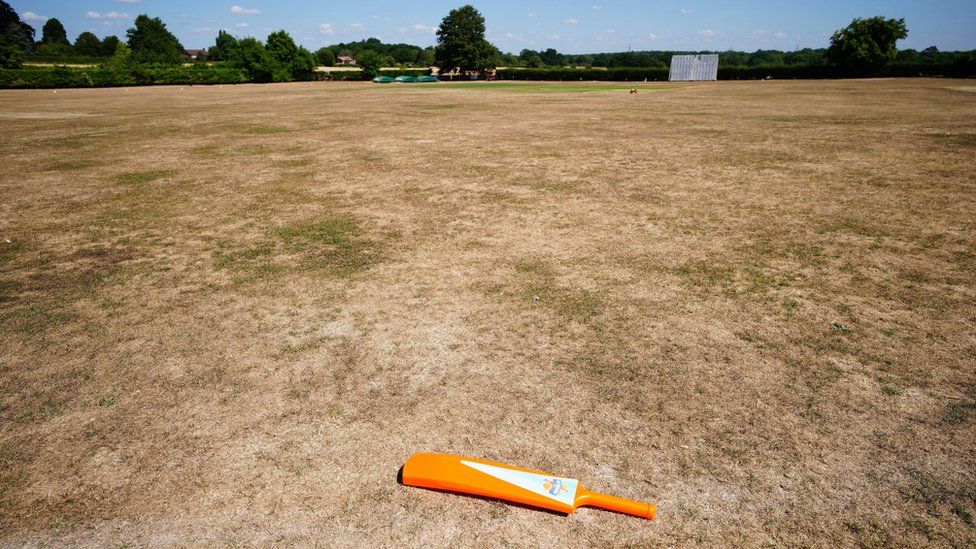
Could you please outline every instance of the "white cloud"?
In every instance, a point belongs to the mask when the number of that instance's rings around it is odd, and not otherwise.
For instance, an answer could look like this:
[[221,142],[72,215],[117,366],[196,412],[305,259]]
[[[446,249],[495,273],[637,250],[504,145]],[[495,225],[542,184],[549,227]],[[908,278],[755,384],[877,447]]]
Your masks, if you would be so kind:
[[709,37],[718,37],[725,36],[725,33],[724,33],[710,29],[702,29],[697,32],[698,36]]
[[681,14],[685,14],[686,15],[691,13],[691,10],[689,9],[681,9],[679,10]]
[[513,40],[520,41],[524,40],[524,36],[520,34],[510,33],[506,33],[506,38]]
[[600,11],[602,8],[602,6],[600,5],[593,5],[592,8],[593,11]]
[[570,19],[564,20],[564,23],[567,24],[574,25],[579,23],[580,22],[576,19],[572,18]]
[[787,34],[783,32],[777,32],[773,34],[773,37],[777,39],[782,39],[787,37]]
[[435,34],[437,29],[435,27],[418,23],[411,26],[412,29],[418,31],[433,34]]
[[559,40],[560,38],[561,37],[557,34],[549,34],[551,35],[546,35],[545,38],[549,40]]
[[650,33],[647,35],[650,40],[657,40],[659,36],[654,33]]
[[605,29],[605,33],[610,34],[612,34],[616,32],[616,29],[610,28],[609,29]]
[[233,5],[229,11],[234,14],[241,15],[257,15],[262,14],[260,10],[256,8],[247,8],[237,5]]
[[21,18],[27,21],[45,21],[50,18],[46,16],[40,15],[30,11],[21,13]]
[[248,28],[249,26],[249,24],[245,22],[238,22],[240,23],[236,23],[235,26],[237,28]]
[[357,30],[363,30],[367,27],[364,24],[360,23],[353,23],[348,26],[348,29]]
[[533,12],[530,12],[526,14],[528,15],[526,16],[531,17],[536,17],[537,14]]
[[319,33],[324,34],[330,35],[334,33],[334,29],[332,23],[324,23],[319,25]]
[[88,11],[84,15],[85,18],[94,19],[129,19],[132,17],[127,13],[110,12],[104,14],[97,12]]
[[755,30],[748,33],[749,37],[753,38],[757,38],[762,36],[766,34],[767,31],[763,30]]
[[205,27],[201,28],[193,29],[193,31],[191,32],[198,33],[207,33],[218,32],[225,29],[216,28],[212,27]]

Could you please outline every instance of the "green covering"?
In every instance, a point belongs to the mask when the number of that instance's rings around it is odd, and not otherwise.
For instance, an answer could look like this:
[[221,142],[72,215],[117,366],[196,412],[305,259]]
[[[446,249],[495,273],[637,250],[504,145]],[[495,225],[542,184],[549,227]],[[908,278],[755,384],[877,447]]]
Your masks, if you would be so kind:
[[417,82],[426,83],[435,82],[439,82],[439,79],[435,76],[422,76],[417,79]]
[[397,82],[404,83],[413,83],[418,81],[417,77],[410,76],[404,75],[402,75],[395,78],[396,83]]
[[381,84],[391,83],[395,81],[394,78],[389,77],[385,76],[378,76],[373,79],[372,78],[372,82],[377,83],[383,83]]

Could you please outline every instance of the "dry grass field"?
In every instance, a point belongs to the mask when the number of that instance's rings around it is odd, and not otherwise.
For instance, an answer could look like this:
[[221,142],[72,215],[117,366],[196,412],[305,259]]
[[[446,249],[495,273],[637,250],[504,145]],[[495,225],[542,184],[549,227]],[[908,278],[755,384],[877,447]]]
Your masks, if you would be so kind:
[[[636,96],[617,84],[388,85],[341,83],[0,92],[0,545],[645,546],[705,545],[750,546],[973,546],[976,538],[976,89],[972,81],[916,80],[643,85]],[[589,488],[658,504],[654,523],[588,508],[569,517],[398,485],[396,473],[408,456],[421,450],[468,454],[577,477]]]

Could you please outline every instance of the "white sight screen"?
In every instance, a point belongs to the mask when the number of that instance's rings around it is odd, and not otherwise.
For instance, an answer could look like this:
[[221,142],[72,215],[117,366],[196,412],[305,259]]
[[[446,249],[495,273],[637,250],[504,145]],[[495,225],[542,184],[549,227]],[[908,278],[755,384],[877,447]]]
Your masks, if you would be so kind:
[[717,75],[719,56],[716,54],[708,54],[704,55],[676,55],[672,57],[670,68],[669,81],[712,81],[717,80]]

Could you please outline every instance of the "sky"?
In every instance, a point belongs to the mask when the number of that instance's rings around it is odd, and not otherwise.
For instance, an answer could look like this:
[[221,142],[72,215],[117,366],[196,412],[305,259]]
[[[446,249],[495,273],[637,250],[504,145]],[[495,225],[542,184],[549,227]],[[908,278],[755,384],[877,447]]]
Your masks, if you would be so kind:
[[[551,47],[565,53],[587,53],[638,50],[737,50],[818,48],[828,46],[830,35],[856,17],[882,16],[907,19],[909,38],[898,43],[900,48],[923,49],[933,45],[942,50],[976,50],[976,0],[887,1],[869,0],[772,1],[662,0],[499,0],[470,2],[486,17],[488,39],[503,51],[517,53],[523,49],[543,50]],[[375,37],[387,42],[402,42],[424,46],[435,44],[434,30],[446,14],[465,0],[408,3],[388,0],[363,0],[340,2],[317,0],[270,1],[258,0],[55,0],[43,1],[7,0],[22,17],[40,31],[46,18],[56,17],[64,24],[71,39],[88,30],[101,37],[113,34],[123,38],[135,16],[144,13],[161,18],[187,48],[208,48],[221,28],[239,36],[265,37],[271,32],[284,28],[299,43],[313,50],[326,45]]]

